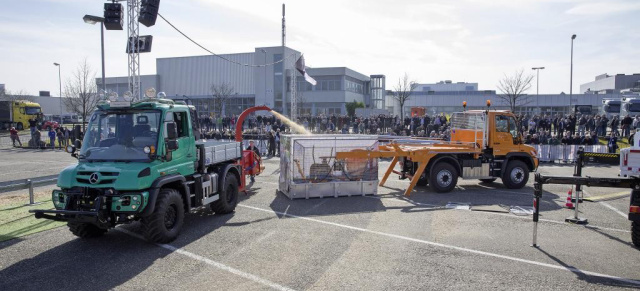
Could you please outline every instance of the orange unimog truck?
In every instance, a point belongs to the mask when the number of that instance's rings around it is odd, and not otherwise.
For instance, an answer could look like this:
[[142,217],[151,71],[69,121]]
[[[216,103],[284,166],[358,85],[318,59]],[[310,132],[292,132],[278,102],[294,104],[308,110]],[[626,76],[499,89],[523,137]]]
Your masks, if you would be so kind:
[[[378,150],[342,152],[337,153],[336,159],[349,158],[369,158],[381,157],[394,158],[380,183],[382,187],[392,172],[398,174],[401,179],[411,179],[411,183],[404,195],[409,195],[414,187],[430,185],[435,192],[450,192],[455,188],[458,178],[469,179],[477,179],[484,183],[491,183],[500,177],[507,188],[518,189],[526,185],[530,173],[537,169],[539,163],[536,150],[532,147],[524,144],[518,129],[518,123],[514,114],[509,111],[489,110],[491,101],[487,101],[488,110],[473,110],[455,113],[451,117],[451,142],[411,139],[413,140],[396,140],[386,145],[381,145]],[[401,170],[397,171],[395,167],[399,162]]]

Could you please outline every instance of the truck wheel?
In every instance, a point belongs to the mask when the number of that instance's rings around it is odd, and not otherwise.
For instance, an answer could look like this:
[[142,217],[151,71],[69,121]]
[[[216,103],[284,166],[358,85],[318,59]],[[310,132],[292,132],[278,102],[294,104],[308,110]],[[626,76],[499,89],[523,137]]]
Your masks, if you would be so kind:
[[82,238],[91,238],[100,237],[108,231],[107,229],[102,229],[95,225],[90,223],[68,222],[67,224],[71,232],[76,236]]
[[457,171],[451,164],[444,162],[440,162],[435,165],[430,171],[429,184],[433,190],[439,193],[443,193],[452,191],[455,187],[457,183],[458,177]]
[[168,243],[176,239],[182,227],[184,220],[184,204],[182,198],[177,190],[168,188],[161,189],[157,198],[156,205],[153,213],[146,217],[142,218],[142,229],[146,238],[150,241],[158,243]]
[[631,233],[632,237],[632,242],[636,247],[640,248],[640,222],[636,221],[632,221]]
[[24,128],[23,124],[20,122],[18,122],[16,126],[16,129],[19,130],[23,130]]
[[526,164],[519,160],[510,160],[502,177],[503,184],[510,189],[519,189],[524,187],[528,181],[529,175],[529,170]]
[[211,210],[218,214],[226,214],[230,213],[234,211],[238,202],[238,186],[236,177],[231,173],[227,173],[223,190],[219,195],[219,199],[211,204]]
[[498,179],[496,178],[492,178],[490,179],[478,179],[482,182],[480,183],[492,183]]

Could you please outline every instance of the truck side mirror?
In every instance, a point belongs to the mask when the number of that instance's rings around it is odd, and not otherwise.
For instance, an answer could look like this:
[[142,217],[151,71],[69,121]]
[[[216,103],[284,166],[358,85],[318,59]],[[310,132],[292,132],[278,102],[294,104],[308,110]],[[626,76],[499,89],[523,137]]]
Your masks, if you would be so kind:
[[171,122],[166,124],[167,134],[167,139],[170,140],[176,140],[178,135],[177,132],[177,126],[175,122]]
[[176,140],[167,140],[166,144],[169,151],[173,151],[178,149],[179,147],[178,141]]

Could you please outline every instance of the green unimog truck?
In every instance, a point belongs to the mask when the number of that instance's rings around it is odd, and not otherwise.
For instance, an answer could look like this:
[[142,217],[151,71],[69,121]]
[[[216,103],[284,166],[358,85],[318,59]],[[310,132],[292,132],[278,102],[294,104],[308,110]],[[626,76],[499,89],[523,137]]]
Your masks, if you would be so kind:
[[56,210],[31,210],[37,217],[67,222],[71,233],[83,238],[101,236],[116,225],[140,221],[145,237],[152,242],[166,243],[175,239],[182,228],[185,214],[196,208],[207,205],[216,213],[226,214],[234,211],[238,201],[238,192],[244,190],[245,183],[241,165],[242,155],[242,146],[240,142],[200,141],[197,115],[194,107],[179,101],[152,98],[136,102],[117,102],[101,101],[90,118],[84,138],[66,150],[79,159],[78,163],[63,170],[58,177],[57,185],[60,189],[52,191],[52,199]]

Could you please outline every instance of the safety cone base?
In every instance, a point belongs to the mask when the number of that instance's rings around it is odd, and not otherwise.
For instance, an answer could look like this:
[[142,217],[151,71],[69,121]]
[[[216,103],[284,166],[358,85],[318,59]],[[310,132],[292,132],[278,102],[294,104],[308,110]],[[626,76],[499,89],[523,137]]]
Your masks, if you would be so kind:
[[581,218],[569,217],[565,219],[565,223],[566,222],[574,224],[583,225],[588,224],[588,220],[585,218]]

